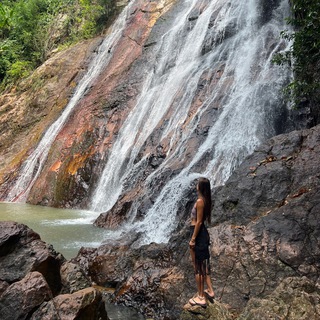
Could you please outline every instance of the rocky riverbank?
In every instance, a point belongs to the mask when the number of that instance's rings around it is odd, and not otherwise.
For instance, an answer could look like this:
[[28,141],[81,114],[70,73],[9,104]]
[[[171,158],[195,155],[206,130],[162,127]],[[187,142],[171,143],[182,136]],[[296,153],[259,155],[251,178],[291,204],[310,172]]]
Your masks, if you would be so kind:
[[0,313],[3,319],[17,319],[23,315],[37,319],[47,314],[70,312],[86,314],[89,309],[93,319],[107,317],[101,308],[101,294],[91,286],[92,281],[102,287],[114,288],[114,292],[107,295],[107,301],[136,308],[147,317],[155,319],[214,319],[261,320],[266,319],[315,320],[320,318],[319,260],[320,254],[318,239],[320,232],[318,221],[320,210],[320,126],[275,137],[262,145],[244,161],[223,187],[214,190],[213,224],[209,228],[211,239],[211,264],[216,300],[205,309],[188,306],[186,302],[196,291],[188,250],[188,227],[186,223],[189,207],[181,218],[180,226],[167,244],[152,244],[135,248],[135,242],[139,235],[131,235],[116,243],[106,243],[96,249],[82,248],[75,259],[67,261],[50,246],[41,241],[38,235],[26,227],[15,223],[2,222],[0,236]]
[[[271,319],[281,319],[284,315],[291,320],[305,319],[304,314],[310,319],[319,319],[319,260],[320,254],[318,242],[320,228],[317,222],[320,212],[320,125],[309,130],[295,131],[288,134],[277,136],[266,142],[247,158],[224,185],[214,191],[213,225],[209,229],[212,243],[211,248],[211,264],[216,296],[216,300],[222,303],[222,310],[232,318],[245,319],[268,319],[261,316],[272,315]],[[87,271],[91,278],[102,285],[111,284],[115,287],[114,301],[135,307],[145,314],[161,319],[177,319],[184,305],[196,290],[189,258],[187,220],[189,209],[181,217],[180,228],[172,237],[167,245],[153,244],[136,249],[130,247],[136,239],[128,237],[121,245],[113,246],[106,244],[98,249],[84,249],[80,251],[77,260]],[[213,317],[209,308],[205,313],[207,319],[221,319]]]
[[[31,182],[28,203],[65,208],[87,208],[98,202],[96,211],[104,211],[94,223],[100,227],[115,228],[127,223],[145,223],[146,229],[135,229],[123,239],[106,243],[97,248],[82,248],[75,259],[67,261],[30,229],[17,223],[1,222],[0,230],[0,319],[52,318],[107,319],[102,302],[104,298],[111,302],[133,307],[151,319],[264,319],[311,320],[320,318],[319,301],[319,263],[320,259],[318,218],[320,210],[320,126],[298,132],[292,129],[307,127],[310,122],[307,108],[289,111],[279,93],[290,77],[289,72],[270,63],[275,53],[284,51],[289,44],[283,39],[279,41],[279,34],[285,28],[284,19],[289,13],[288,1],[235,2],[203,1],[193,2],[169,0],[155,1],[134,0],[122,20],[124,27],[120,39],[102,51],[107,54],[99,66],[97,75],[85,89],[71,114],[52,142],[42,165],[40,154],[26,178],[36,177],[11,194],[25,166],[25,161],[35,150],[51,126],[65,110],[101,48],[102,37],[86,41],[60,52],[56,52],[28,78],[3,93],[0,98],[0,200],[16,201]],[[189,181],[203,172],[209,173],[214,185],[223,184],[213,191],[213,222],[209,229],[211,240],[211,266],[216,298],[206,309],[192,308],[185,303],[196,291],[189,255],[187,221],[193,202],[194,188]],[[161,215],[155,226],[155,234],[170,215],[175,219],[172,229],[162,235],[169,243],[138,246],[153,219]],[[111,187],[101,188],[102,197],[108,200],[119,192],[119,197],[109,211],[107,204],[92,200],[109,159],[115,165],[107,167],[106,176],[119,171],[110,182]],[[105,297],[99,292],[98,287],[114,289]],[[259,141],[266,141],[253,152]],[[130,145],[125,145],[130,137],[133,141]],[[113,34],[110,27],[105,34]],[[174,193],[174,199],[166,201]]]
[[108,320],[101,292],[91,286],[91,282],[78,265],[65,260],[63,256],[55,251],[52,246],[40,240],[40,236],[24,225],[13,222],[0,222],[0,319],[4,320],[25,319],[69,319]]

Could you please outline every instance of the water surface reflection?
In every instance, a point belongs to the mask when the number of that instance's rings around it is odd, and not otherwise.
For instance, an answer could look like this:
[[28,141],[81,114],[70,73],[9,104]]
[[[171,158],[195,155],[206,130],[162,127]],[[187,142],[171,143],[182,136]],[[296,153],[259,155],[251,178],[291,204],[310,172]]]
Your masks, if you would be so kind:
[[[0,202],[0,221],[14,221],[25,224],[39,234],[42,240],[52,245],[57,252],[62,253],[66,259],[70,259],[76,256],[81,247],[98,247],[106,238],[110,238],[110,232],[104,229],[93,226],[93,222],[98,214],[94,212],[72,209],[62,209],[18,203],[10,203]],[[110,320],[141,320],[145,319],[141,314],[137,313],[134,309],[106,303],[106,309]]]
[[98,247],[104,239],[107,233],[104,229],[93,226],[93,220],[97,217],[97,213],[88,211],[72,209],[62,209],[18,203],[6,203],[2,202],[0,205],[0,221],[14,221],[25,224],[39,234],[42,240],[53,245],[54,249],[58,252],[62,253],[66,259],[74,258],[81,247]]

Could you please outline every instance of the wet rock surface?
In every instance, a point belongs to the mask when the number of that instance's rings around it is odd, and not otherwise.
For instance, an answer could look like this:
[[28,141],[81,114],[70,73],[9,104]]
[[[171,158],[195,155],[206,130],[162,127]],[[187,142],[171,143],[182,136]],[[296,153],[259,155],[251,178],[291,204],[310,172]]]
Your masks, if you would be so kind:
[[[215,290],[216,301],[220,303],[219,312],[225,312],[225,319],[257,319],[264,314],[270,314],[272,319],[281,319],[285,314],[288,319],[296,320],[307,309],[306,313],[310,319],[317,319],[320,315],[318,306],[319,292],[317,287],[320,269],[319,261],[320,255],[318,243],[320,228],[317,222],[320,214],[320,185],[319,181],[320,153],[320,125],[309,130],[295,131],[285,135],[276,136],[262,145],[242,163],[225,185],[213,191],[213,222],[209,229],[211,240],[211,265],[213,285]],[[220,319],[212,315],[209,307],[197,315],[191,310],[183,310],[183,306],[196,291],[188,248],[189,235],[187,221],[191,208],[190,204],[181,217],[180,228],[172,236],[167,245],[154,244],[133,249],[136,237],[128,238],[124,245],[106,244],[98,249],[82,249],[76,259],[97,284],[115,287],[115,292],[109,299],[128,306],[134,306],[143,313],[158,319],[175,319],[180,315],[188,319]]]
[[39,236],[25,225],[12,222],[6,222],[0,221],[0,319],[4,320],[27,319],[69,319],[108,320],[102,295],[97,289],[91,287],[91,283],[79,266],[67,261],[49,245],[42,241]]
[[46,319],[92,319],[107,320],[109,319],[105,310],[104,305],[101,298],[102,297],[101,293],[97,290],[91,287],[76,292],[71,294],[63,294],[59,295],[48,302],[43,303],[32,315],[31,320]]
[[61,277],[61,282],[62,286],[61,293],[73,293],[91,286],[91,282],[87,275],[84,272],[79,266],[78,264],[73,263],[70,261],[66,261],[61,267],[60,271]]
[[184,271],[177,264],[174,251],[164,245],[157,244],[153,244],[136,249],[131,249],[127,246],[116,246],[104,245],[97,249],[82,249],[76,259],[81,266],[85,269],[93,281],[100,285],[107,287],[112,287],[116,290],[109,297],[110,302],[116,302],[137,309],[145,316],[155,317],[157,319],[177,319],[180,313],[179,309],[181,290],[184,286]]
[[39,307],[44,301],[48,301],[52,298],[52,294],[50,289],[46,281],[41,273],[37,272],[29,272],[23,279],[12,284],[7,288],[0,298],[0,313],[1,319],[25,319],[31,314],[33,310]]
[[[100,286],[114,289],[105,297],[109,302],[137,308],[143,315],[157,319],[237,319],[241,320],[285,317],[289,320],[319,319],[319,251],[318,240],[320,231],[318,221],[320,202],[319,193],[320,125],[309,130],[297,131],[275,137],[265,143],[246,159],[230,178],[225,185],[214,190],[213,224],[209,228],[211,240],[211,268],[216,300],[205,308],[199,307],[183,307],[196,290],[188,246],[189,234],[188,217],[193,201],[185,204],[185,211],[180,213],[179,227],[166,244],[153,244],[137,247],[138,235],[127,235],[120,243],[108,242],[96,249],[82,248],[75,260],[67,262],[48,245],[41,242],[38,235],[31,230],[16,223],[4,222],[0,223],[0,279],[1,287],[0,306],[8,306],[9,297],[32,281],[38,281],[43,300],[35,298],[34,317],[51,313],[56,302],[61,306],[61,315],[67,312],[61,301],[65,299],[76,306],[79,299],[85,303],[80,308],[86,314],[88,299],[95,307],[95,314],[103,314],[99,301],[100,294],[85,287],[93,281]],[[32,312],[26,307],[22,308],[27,313]],[[59,286],[53,284],[59,277]]]
[[29,272],[36,271],[40,272],[45,278],[54,294],[60,291],[61,287],[60,274],[60,267],[64,259],[63,257],[54,250],[52,246],[47,244],[41,240],[39,235],[21,224],[10,222],[0,222],[0,249],[0,279],[10,284],[14,282],[22,280]]
[[18,170],[22,163],[39,142],[43,133],[59,116],[67,104],[69,99],[72,95],[77,84],[81,79],[86,71],[91,57],[102,40],[99,36],[98,38],[80,43],[64,51],[59,52],[48,60],[33,73],[30,77],[19,84],[19,86],[0,95],[0,158],[1,162],[0,169],[0,198],[4,199],[12,183],[16,178]]
[[141,58],[142,50],[148,50],[144,46],[155,22],[172,6],[173,1],[136,1],[128,16],[128,25],[116,47],[110,48],[111,61],[102,71],[79,102],[68,122],[60,132],[52,146],[44,167],[29,195],[28,202],[35,204],[47,205],[57,207],[83,208],[88,206],[95,186],[100,177],[111,148],[118,135],[120,127],[133,107],[141,89],[140,87],[143,80],[142,70],[148,62],[148,57]]
[[242,222],[248,222],[263,215],[267,215],[269,210],[282,209],[284,214],[289,211],[287,208],[293,206],[295,202],[310,199],[309,201],[303,201],[306,208],[300,208],[305,212],[310,212],[316,209],[317,203],[312,201],[318,191],[320,178],[319,169],[319,126],[308,130],[294,131],[288,134],[275,137],[258,147],[256,151],[246,159],[237,171],[228,181],[224,187],[215,193],[215,214],[214,218],[216,223],[220,223],[227,220],[235,223]]
[[[88,286],[92,280],[101,286],[114,288],[114,292],[109,297],[110,301],[134,307],[153,319],[177,319],[180,315],[194,319],[229,317],[244,319],[257,318],[269,313],[274,319],[285,317],[290,320],[306,317],[313,319],[319,319],[319,242],[320,230],[318,222],[320,209],[319,196],[320,127],[271,138],[244,161],[225,184],[214,191],[213,223],[209,228],[211,239],[211,270],[217,301],[204,310],[198,308],[183,310],[184,305],[196,290],[188,245],[189,235],[187,221],[192,204],[190,189],[180,202],[177,215],[179,220],[178,227],[167,244],[153,244],[137,248],[139,234],[129,235],[124,243],[107,243],[97,249],[83,248],[74,262],[62,265],[66,261],[31,230],[16,224],[0,223],[0,304],[4,319],[8,319],[6,308],[10,305],[19,319],[21,309],[26,317],[53,317],[54,311],[62,317],[68,317],[70,313],[83,312],[83,316],[105,317],[100,305],[100,294]],[[135,103],[143,82],[141,68],[150,64],[153,49],[159,38],[170,26],[175,9],[164,16],[172,1],[139,1],[130,14],[130,23],[117,48],[113,48],[114,59],[88,90],[53,145],[43,171],[31,192],[28,202],[61,207],[83,207],[88,205],[91,195],[122,124]],[[0,149],[1,153],[0,184],[1,197],[6,194],[16,177],[21,163],[36,145],[44,131],[58,116],[67,104],[101,38],[97,38],[54,56],[18,89],[16,88],[0,97]],[[193,153],[208,134],[210,124],[216,120],[222,108],[225,94],[232,86],[234,75],[230,71],[221,84],[226,62],[222,60],[202,73],[188,116],[177,132],[181,137],[182,127],[187,127],[212,88],[218,85],[222,88],[209,110],[200,120],[182,156],[178,157],[166,168],[159,171],[158,179],[147,185],[151,192],[142,197],[143,183],[148,175],[159,169],[170,146],[170,141],[159,142],[163,128],[173,115],[168,113],[146,141],[135,160],[143,160],[134,180],[129,177],[125,183],[126,191],[111,211],[100,216],[96,223],[100,226],[116,228],[130,216],[131,208],[136,208],[138,220],[144,215],[168,181],[180,172],[192,161]],[[206,55],[224,39],[231,39],[237,29],[234,21],[230,20],[223,34],[212,28],[219,12],[211,16],[209,30],[202,47],[202,54]],[[36,280],[43,291],[42,301],[38,295],[30,309],[17,301],[17,306],[9,303],[10,297],[30,282]],[[271,18],[271,8],[277,6],[278,1],[264,2],[259,10],[267,12],[266,20]],[[189,16],[190,28],[194,27],[202,9],[200,4]],[[200,171],[205,168],[210,158],[205,156],[194,165]],[[62,302],[70,300],[70,311]],[[277,131],[284,131],[284,127],[279,124]],[[166,71],[173,67],[168,63]]]
[[216,226],[209,229],[212,241],[212,252],[218,296],[237,308],[242,308],[251,297],[262,297],[272,292],[283,279],[297,275],[307,277],[312,281],[316,282],[319,276],[319,249],[317,242],[320,229],[316,221],[320,213],[319,207],[320,197],[319,161],[320,147],[320,126],[308,130],[297,131],[275,137],[260,147],[250,156],[243,163],[226,184],[214,193],[214,222]]

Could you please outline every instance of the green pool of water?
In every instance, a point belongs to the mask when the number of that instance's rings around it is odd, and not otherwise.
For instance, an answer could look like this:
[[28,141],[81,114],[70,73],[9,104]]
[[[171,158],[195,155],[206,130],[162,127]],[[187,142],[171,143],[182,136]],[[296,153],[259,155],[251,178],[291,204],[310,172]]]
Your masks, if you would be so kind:
[[108,234],[106,230],[93,226],[93,221],[98,215],[97,213],[88,211],[71,209],[59,209],[47,207],[16,203],[0,203],[0,221],[14,221],[25,224],[39,234],[42,240],[53,245],[54,249],[58,252],[62,253],[67,260],[76,256],[81,247],[98,247]]

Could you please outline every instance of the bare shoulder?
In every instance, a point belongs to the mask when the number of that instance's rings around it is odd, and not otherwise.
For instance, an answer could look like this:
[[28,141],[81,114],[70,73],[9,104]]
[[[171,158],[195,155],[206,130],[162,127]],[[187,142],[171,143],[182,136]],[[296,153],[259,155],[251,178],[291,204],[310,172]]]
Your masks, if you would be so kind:
[[200,198],[198,198],[196,204],[197,207],[204,207],[204,200]]

